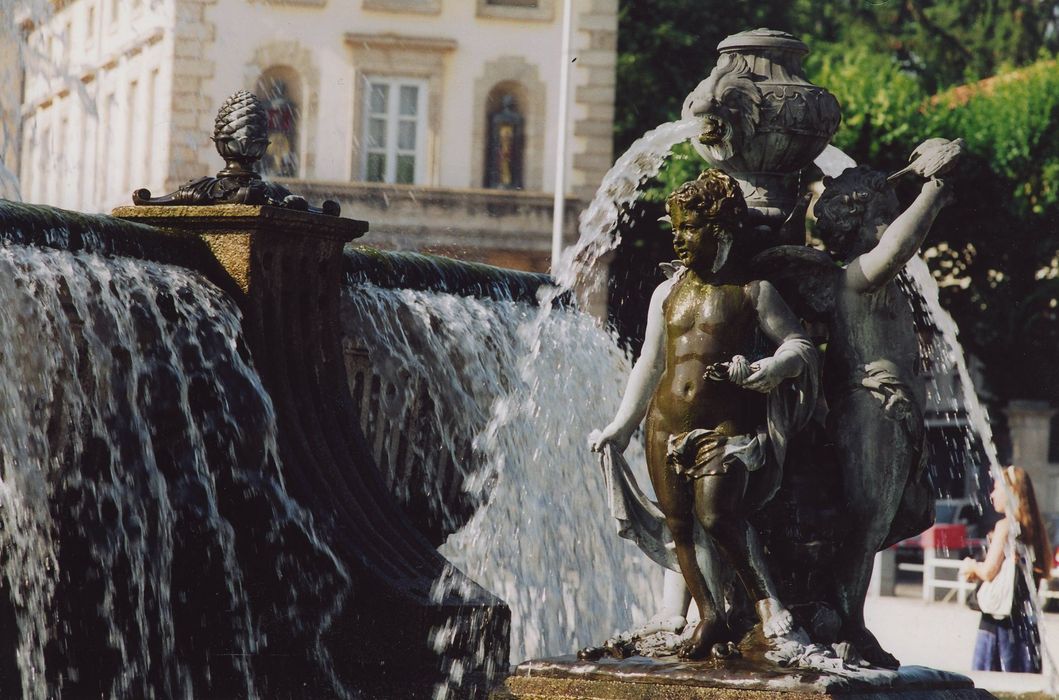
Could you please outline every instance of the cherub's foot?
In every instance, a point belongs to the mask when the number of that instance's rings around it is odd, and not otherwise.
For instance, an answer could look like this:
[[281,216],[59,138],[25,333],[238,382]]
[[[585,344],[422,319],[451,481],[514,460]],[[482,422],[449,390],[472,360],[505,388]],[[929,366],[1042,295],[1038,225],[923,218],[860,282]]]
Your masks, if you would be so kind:
[[715,644],[727,641],[728,631],[727,625],[722,620],[715,618],[711,619],[707,618],[700,621],[689,639],[681,645],[677,655],[681,658],[690,660],[706,658]]
[[898,669],[901,665],[898,659],[881,647],[875,636],[865,627],[847,629],[844,636],[846,641],[852,644],[864,661],[874,667],[890,669]]
[[791,632],[794,626],[793,614],[776,598],[766,598],[757,601],[755,607],[762,624],[762,632],[767,639],[786,635]]
[[679,633],[687,626],[687,621],[685,617],[680,615],[672,615],[663,612],[656,615],[640,626],[631,631],[631,636],[642,638],[660,632],[664,632]]

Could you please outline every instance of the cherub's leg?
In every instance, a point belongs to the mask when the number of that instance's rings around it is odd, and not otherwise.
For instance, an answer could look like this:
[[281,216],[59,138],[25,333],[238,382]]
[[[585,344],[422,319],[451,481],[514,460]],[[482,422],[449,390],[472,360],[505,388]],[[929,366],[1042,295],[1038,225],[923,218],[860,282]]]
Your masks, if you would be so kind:
[[764,561],[764,556],[756,535],[748,525],[741,507],[748,476],[745,471],[738,469],[725,474],[710,475],[697,479],[695,507],[697,516],[705,529],[712,535],[728,559],[754,603],[762,623],[765,636],[772,637],[787,634],[793,628],[793,620],[789,611],[783,606],[776,593],[775,587]]
[[863,608],[873,568],[875,555],[888,533],[902,496],[912,462],[909,439],[901,425],[884,417],[877,400],[866,392],[858,392],[842,403],[839,415],[833,414],[831,430],[842,469],[843,490],[846,507],[846,532],[836,572],[837,603],[844,622],[843,637],[854,645],[866,661],[877,666],[896,668],[900,662],[881,647],[864,623]]
[[697,562],[694,539],[694,515],[692,486],[685,477],[680,476],[664,465],[648,463],[659,506],[666,518],[666,522],[673,538],[677,557],[685,583],[700,613],[700,622],[688,643],[681,651],[681,655],[687,658],[697,658],[707,655],[713,643],[725,640],[728,630],[717,603],[713,598]]
[[664,580],[661,604],[657,613],[642,625],[632,631],[635,636],[642,637],[659,632],[678,632],[686,627],[688,607],[690,602],[690,594],[681,573],[667,569],[664,573]]

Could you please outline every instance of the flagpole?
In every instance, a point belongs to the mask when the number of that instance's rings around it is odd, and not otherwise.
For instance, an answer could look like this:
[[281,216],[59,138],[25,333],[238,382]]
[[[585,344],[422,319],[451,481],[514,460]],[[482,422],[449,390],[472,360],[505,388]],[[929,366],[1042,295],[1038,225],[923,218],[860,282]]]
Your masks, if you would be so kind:
[[573,0],[564,0],[564,6],[562,24],[562,44],[557,126],[558,134],[556,157],[555,186],[553,205],[553,218],[551,267],[552,275],[557,273],[563,247],[563,235],[565,206],[567,143],[569,96],[569,76],[572,63],[570,53],[572,26],[572,8]]

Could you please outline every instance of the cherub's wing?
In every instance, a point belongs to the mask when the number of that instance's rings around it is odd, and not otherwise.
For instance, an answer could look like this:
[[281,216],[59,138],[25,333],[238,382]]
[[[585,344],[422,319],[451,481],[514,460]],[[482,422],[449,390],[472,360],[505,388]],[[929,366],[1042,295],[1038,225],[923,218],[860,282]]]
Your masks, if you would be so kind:
[[824,320],[833,308],[835,291],[842,268],[824,252],[804,246],[786,245],[770,248],[756,255],[751,261],[751,268],[755,276],[770,281],[788,304],[801,318],[808,320]]

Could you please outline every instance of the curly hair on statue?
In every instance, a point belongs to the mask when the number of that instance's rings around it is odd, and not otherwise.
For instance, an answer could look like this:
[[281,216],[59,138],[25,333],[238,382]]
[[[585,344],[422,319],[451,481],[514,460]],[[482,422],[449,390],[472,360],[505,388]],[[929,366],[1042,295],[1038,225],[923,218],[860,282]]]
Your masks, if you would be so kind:
[[823,182],[825,188],[814,208],[814,212],[819,229],[824,235],[849,233],[857,229],[861,224],[867,203],[876,196],[887,191],[889,187],[885,174],[864,166],[858,166],[846,170],[836,178],[824,177]]
[[747,206],[737,182],[730,176],[718,169],[708,169],[700,174],[696,179],[684,183],[675,189],[666,199],[666,210],[671,213],[674,207],[678,207],[682,210],[688,212],[694,211],[707,218],[734,224],[741,224],[747,212]]

